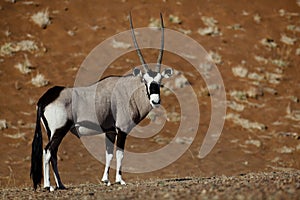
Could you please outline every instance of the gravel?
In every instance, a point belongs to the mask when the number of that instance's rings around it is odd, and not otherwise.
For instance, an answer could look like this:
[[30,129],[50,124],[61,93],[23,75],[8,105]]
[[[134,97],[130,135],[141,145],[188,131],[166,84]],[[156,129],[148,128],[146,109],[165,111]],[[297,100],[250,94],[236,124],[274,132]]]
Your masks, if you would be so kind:
[[109,187],[99,184],[69,185],[67,190],[57,190],[50,192],[39,189],[36,191],[29,187],[25,188],[14,188],[0,189],[0,194],[3,199],[142,199],[229,199],[300,199],[300,170],[288,170],[277,172],[266,172],[242,174],[234,176],[224,176],[205,177],[201,178],[197,177],[156,180],[130,183],[125,186],[114,184]]

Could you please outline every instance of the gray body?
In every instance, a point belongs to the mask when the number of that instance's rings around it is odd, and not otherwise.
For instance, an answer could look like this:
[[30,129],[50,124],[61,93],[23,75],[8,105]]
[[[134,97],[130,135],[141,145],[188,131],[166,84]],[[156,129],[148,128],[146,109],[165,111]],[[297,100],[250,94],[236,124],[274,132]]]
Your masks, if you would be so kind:
[[[68,113],[63,120],[64,121],[70,120],[72,123],[71,132],[79,137],[103,133],[107,130],[111,130],[116,128],[125,133],[129,133],[133,127],[137,124],[151,111],[152,107],[149,101],[145,85],[140,78],[132,75],[121,77],[114,76],[108,77],[90,86],[85,87],[69,88],[63,89],[55,101],[53,102],[61,111],[56,111],[56,113],[64,112]],[[45,108],[47,114],[47,105]]]

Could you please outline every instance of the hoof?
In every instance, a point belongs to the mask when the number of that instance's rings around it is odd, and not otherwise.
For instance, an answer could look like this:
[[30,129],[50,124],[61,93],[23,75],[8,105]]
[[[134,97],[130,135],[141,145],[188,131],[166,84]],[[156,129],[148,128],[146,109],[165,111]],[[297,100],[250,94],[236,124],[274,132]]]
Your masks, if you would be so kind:
[[110,186],[111,186],[111,184],[109,180],[104,180],[103,182],[103,180],[101,181],[105,184],[103,185]]
[[44,191],[53,192],[54,190],[55,189],[51,186],[47,187],[44,187]]
[[126,182],[122,180],[120,181],[116,181],[116,184],[125,185],[126,185]]
[[63,185],[60,186],[55,188],[57,190],[67,190],[67,188]]

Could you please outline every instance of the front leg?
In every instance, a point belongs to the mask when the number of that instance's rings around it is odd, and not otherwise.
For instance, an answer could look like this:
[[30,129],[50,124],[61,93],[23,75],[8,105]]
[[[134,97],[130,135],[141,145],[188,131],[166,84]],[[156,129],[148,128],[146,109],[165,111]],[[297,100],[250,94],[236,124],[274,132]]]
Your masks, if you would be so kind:
[[122,178],[122,170],[121,172],[122,165],[122,161],[124,156],[124,152],[125,142],[127,135],[127,133],[123,132],[119,130],[118,129],[117,138],[117,144],[116,157],[117,161],[116,168],[116,183],[120,183],[122,185],[126,185],[125,181]]
[[111,133],[106,133],[106,162],[105,169],[103,174],[102,181],[103,182],[108,186],[112,185],[111,184],[109,180],[109,172],[111,160],[113,159],[114,147],[115,140],[116,136],[116,133],[114,132],[109,132]]

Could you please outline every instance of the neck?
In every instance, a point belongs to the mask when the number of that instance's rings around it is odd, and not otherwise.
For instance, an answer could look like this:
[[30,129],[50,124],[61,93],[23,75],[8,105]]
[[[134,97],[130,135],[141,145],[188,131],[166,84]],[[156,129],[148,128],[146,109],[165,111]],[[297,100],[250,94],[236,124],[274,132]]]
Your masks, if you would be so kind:
[[132,102],[131,106],[134,107],[131,109],[138,111],[135,116],[133,120],[134,120],[136,124],[138,123],[146,117],[148,113],[152,110],[152,106],[150,104],[150,96],[148,93],[147,86],[146,86],[141,83],[137,90],[134,92],[131,98]]

